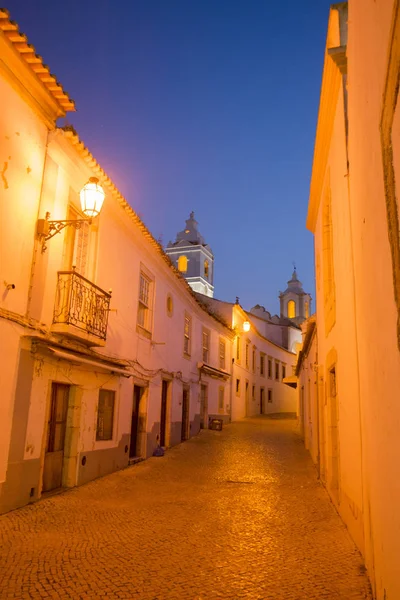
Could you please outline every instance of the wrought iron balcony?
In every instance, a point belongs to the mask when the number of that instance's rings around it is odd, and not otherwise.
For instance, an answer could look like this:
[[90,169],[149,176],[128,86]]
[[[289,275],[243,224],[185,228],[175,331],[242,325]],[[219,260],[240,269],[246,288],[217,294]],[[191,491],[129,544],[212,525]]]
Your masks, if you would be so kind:
[[100,288],[74,270],[58,272],[58,277],[52,330],[85,340],[94,345],[103,345],[97,340],[106,340],[109,309],[111,295]]

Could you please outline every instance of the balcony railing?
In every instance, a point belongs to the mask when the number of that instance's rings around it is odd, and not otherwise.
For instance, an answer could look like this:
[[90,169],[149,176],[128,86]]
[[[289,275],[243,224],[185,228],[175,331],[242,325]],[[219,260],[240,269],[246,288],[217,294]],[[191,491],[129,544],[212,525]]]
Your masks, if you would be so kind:
[[58,278],[53,321],[54,324],[72,325],[76,328],[101,339],[106,340],[108,318],[111,295],[103,290],[75,271],[68,271],[58,272]]

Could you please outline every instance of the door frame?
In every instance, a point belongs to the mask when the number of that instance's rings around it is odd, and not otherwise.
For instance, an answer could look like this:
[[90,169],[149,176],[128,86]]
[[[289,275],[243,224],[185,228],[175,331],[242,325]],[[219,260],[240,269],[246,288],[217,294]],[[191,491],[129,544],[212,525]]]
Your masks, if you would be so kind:
[[[43,431],[42,454],[40,474],[40,481],[39,485],[40,491],[40,495],[53,492],[55,490],[66,486],[66,481],[68,478],[67,468],[70,462],[68,459],[69,454],[67,446],[67,440],[69,443],[71,437],[68,433],[69,424],[71,413],[71,403],[73,386],[68,382],[49,380],[45,417],[45,421]],[[60,386],[68,388],[68,395],[65,419],[65,427],[62,462],[61,469],[61,485],[57,488],[53,488],[49,490],[43,491],[44,484],[46,451],[50,417],[53,405],[54,386]]]

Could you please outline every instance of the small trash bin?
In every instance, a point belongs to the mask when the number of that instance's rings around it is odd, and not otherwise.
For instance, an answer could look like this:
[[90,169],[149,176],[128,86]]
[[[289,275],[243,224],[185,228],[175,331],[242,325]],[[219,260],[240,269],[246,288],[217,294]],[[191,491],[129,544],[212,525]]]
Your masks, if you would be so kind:
[[211,419],[209,425],[209,429],[214,430],[221,431],[223,427],[223,420],[221,419]]

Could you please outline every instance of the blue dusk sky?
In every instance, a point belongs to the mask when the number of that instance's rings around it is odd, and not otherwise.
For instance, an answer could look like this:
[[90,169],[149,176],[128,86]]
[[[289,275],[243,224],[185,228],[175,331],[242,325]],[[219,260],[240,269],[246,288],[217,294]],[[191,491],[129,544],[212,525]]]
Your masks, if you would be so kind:
[[215,297],[232,302],[237,295],[246,310],[258,302],[274,313],[279,311],[278,294],[292,274],[294,260],[305,290],[314,293],[313,236],[305,227],[327,23],[330,3],[325,0],[292,1],[250,0],[98,0],[9,0],[6,8],[77,105],[77,112],[66,117],[154,236],[167,244],[185,226],[185,220],[193,209],[200,231],[215,254]]

